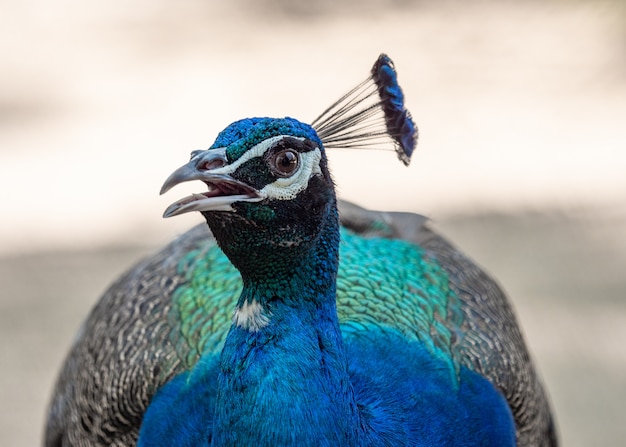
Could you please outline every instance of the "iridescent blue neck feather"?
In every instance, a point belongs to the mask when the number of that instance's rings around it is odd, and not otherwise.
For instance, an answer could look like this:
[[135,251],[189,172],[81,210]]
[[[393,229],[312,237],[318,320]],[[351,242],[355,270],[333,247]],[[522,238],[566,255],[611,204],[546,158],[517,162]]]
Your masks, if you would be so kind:
[[[259,303],[268,321],[263,327],[251,329],[234,324],[227,337],[221,355],[219,380],[213,438],[214,444],[222,446],[241,445],[242,433],[246,434],[245,445],[266,446],[287,445],[319,445],[320,439],[325,439],[328,445],[357,445],[358,414],[348,376],[347,366],[336,309],[336,282],[339,236],[337,215],[334,206],[329,209],[321,234],[306,256],[294,259],[290,270],[277,271],[274,275],[262,278],[244,279],[244,288],[237,307],[254,302]],[[311,427],[315,427],[316,437],[311,437]]]
[[[330,445],[356,445],[357,409],[349,382],[346,361],[336,308],[336,279],[338,267],[339,225],[333,185],[327,169],[323,146],[310,126],[288,118],[279,120],[262,118],[238,121],[221,133],[214,146],[227,148],[226,152],[231,164],[259,142],[281,135],[312,140],[321,152],[320,170],[322,174],[311,177],[305,190],[291,200],[268,200],[256,203],[234,203],[234,213],[205,213],[205,217],[221,248],[240,272],[244,286],[236,306],[233,323],[224,343],[219,362],[220,368],[212,438],[215,446],[242,445],[242,432],[246,434],[245,445],[317,445],[319,438],[327,439]],[[240,179],[248,177],[247,167],[243,166],[234,173]],[[318,441],[311,438],[310,427],[316,427]]]

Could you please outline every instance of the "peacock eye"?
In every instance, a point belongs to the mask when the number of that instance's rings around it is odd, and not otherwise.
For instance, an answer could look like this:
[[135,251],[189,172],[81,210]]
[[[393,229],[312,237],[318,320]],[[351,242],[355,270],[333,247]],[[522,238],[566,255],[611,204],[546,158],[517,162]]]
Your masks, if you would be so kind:
[[299,153],[291,149],[286,149],[276,153],[271,160],[271,165],[272,169],[277,176],[282,177],[289,177],[297,170],[299,163]]

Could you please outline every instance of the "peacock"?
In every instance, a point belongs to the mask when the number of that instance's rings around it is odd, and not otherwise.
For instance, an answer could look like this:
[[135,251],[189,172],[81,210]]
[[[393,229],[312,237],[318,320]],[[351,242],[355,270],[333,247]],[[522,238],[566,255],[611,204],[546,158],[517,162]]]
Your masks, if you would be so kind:
[[391,149],[408,166],[419,133],[406,107],[393,62],[382,53],[366,79],[328,108],[310,125],[290,117],[241,119],[224,128],[209,149],[193,151],[189,162],[174,171],[164,183],[161,194],[183,182],[201,180],[207,190],[181,199],[166,208],[165,218],[197,210],[206,220],[127,272],[106,291],[80,329],[58,379],[48,411],[45,446],[497,446],[556,446],[556,432],[547,396],[531,360],[511,306],[496,282],[460,251],[431,229],[425,217],[409,213],[372,211],[337,199],[325,152],[335,148],[370,148]]

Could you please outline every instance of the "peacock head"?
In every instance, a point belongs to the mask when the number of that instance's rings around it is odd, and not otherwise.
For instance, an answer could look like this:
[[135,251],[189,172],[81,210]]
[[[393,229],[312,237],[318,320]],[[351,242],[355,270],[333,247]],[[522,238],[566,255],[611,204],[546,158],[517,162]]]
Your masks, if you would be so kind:
[[404,105],[404,98],[391,60],[384,53],[376,61],[368,78],[337,101],[309,125],[292,118],[254,118],[237,121],[222,131],[209,149],[192,152],[190,162],[175,171],[164,183],[161,194],[183,181],[200,180],[208,186],[208,191],[191,195],[170,205],[165,212],[165,218],[197,210],[203,214],[222,249],[244,276],[248,265],[253,269],[257,257],[271,265],[289,264],[298,252],[315,246],[322,232],[337,231],[336,201],[333,183],[327,165],[326,148],[393,148],[402,162],[407,166],[417,141],[417,129]]
[[234,264],[241,269],[245,260],[250,260],[252,252],[257,256],[271,256],[275,263],[278,256],[293,258],[293,251],[308,249],[318,237],[326,221],[334,216],[335,194],[323,146],[316,132],[311,126],[290,118],[251,118],[235,122],[222,131],[209,149],[192,152],[190,161],[172,173],[163,185],[161,194],[183,181],[200,180],[208,186],[208,191],[190,195],[170,205],[164,213],[165,218],[193,211],[201,211],[222,248]]

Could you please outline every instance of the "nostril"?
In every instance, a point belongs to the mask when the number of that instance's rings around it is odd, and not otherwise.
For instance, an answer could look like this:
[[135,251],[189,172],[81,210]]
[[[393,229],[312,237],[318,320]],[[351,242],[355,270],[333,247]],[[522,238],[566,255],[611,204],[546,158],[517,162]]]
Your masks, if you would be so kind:
[[196,171],[212,171],[223,167],[228,164],[225,148],[217,148],[200,151],[193,151],[191,161]]
[[216,158],[217,159],[208,160],[204,161],[199,164],[198,169],[203,170],[213,170],[225,166],[226,162],[222,159]]

